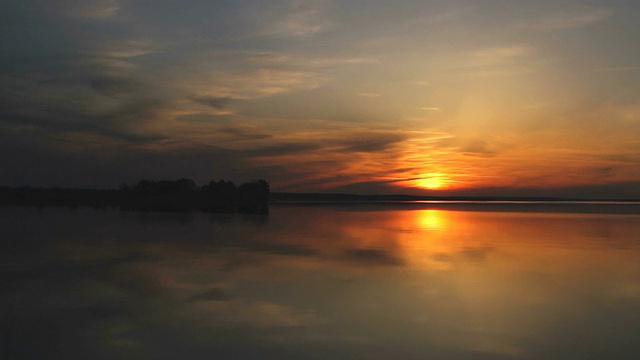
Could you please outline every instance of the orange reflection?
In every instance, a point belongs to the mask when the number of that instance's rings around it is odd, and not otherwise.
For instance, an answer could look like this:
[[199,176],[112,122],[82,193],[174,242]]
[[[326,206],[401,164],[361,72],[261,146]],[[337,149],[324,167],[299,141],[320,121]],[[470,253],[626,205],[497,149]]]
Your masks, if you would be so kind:
[[[183,255],[190,263],[173,270],[166,265],[157,268],[174,276],[182,270],[181,278],[196,278],[195,274],[213,274],[231,255],[240,256],[238,268],[221,276],[229,284],[216,284],[217,288],[233,293],[250,279],[285,287],[288,292],[334,288],[316,300],[344,307],[344,318],[370,333],[372,324],[388,329],[388,323],[377,318],[380,311],[411,324],[411,335],[418,344],[428,341],[478,352],[518,355],[521,344],[502,334],[515,334],[517,340],[534,332],[542,332],[574,310],[576,302],[584,300],[575,293],[593,292],[591,299],[607,299],[608,303],[637,301],[640,291],[638,284],[638,245],[632,240],[640,227],[637,217],[616,217],[594,214],[527,213],[414,209],[389,210],[384,208],[300,208],[274,208],[267,227],[246,234],[252,227],[233,228],[229,234],[237,237],[234,246],[242,245],[237,253],[216,251],[208,253],[199,249]],[[271,327],[295,327],[301,332],[319,325],[330,327],[333,313],[323,313],[322,307],[308,309],[311,303],[305,302],[292,306],[290,298],[278,298],[272,303],[232,299],[228,301],[200,302],[190,307],[195,317],[216,321],[241,321],[265,329]],[[446,323],[461,329],[460,333],[442,334],[433,330],[434,324]],[[195,284],[190,288],[177,288],[192,297],[211,288]],[[204,261],[192,262],[194,256],[206,256]],[[572,324],[576,320],[569,315],[565,320]],[[599,285],[606,275],[607,287]]]
[[419,228],[430,230],[441,230],[446,228],[446,220],[444,211],[431,209],[427,210],[416,211],[415,216],[416,222]]

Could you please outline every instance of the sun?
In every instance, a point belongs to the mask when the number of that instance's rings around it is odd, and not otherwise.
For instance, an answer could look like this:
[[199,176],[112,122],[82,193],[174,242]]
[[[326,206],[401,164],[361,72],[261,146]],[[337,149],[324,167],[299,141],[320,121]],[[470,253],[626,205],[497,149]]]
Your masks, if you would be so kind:
[[421,179],[416,181],[416,184],[420,187],[432,190],[435,190],[443,188],[444,184],[441,180],[437,179]]
[[425,174],[423,178],[418,179],[413,182],[415,186],[431,190],[438,190],[446,188],[448,184],[447,178],[442,174]]

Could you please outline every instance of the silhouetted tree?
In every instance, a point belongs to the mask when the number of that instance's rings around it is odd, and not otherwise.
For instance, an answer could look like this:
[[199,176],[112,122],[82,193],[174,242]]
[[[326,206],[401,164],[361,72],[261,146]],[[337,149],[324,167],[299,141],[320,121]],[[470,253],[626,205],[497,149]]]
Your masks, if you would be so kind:
[[66,206],[73,208],[80,206],[92,206],[97,208],[116,207],[125,210],[152,211],[166,211],[185,212],[197,210],[212,212],[268,213],[269,196],[270,192],[269,184],[263,180],[256,180],[237,187],[233,182],[222,180],[209,182],[206,186],[198,187],[192,179],[181,178],[177,180],[163,181],[141,180],[134,185],[121,184],[117,190],[64,189],[20,188],[0,187],[0,205],[61,206]]
[[236,186],[233,182],[221,180],[217,182],[213,181],[201,188],[205,195],[206,201],[202,208],[203,211],[212,212],[235,212],[236,208],[237,190]]

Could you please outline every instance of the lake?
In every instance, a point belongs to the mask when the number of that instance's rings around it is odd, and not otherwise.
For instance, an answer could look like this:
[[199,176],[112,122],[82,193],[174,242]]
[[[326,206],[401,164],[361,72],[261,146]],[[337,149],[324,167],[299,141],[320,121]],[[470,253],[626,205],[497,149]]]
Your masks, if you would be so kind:
[[426,204],[274,205],[269,216],[151,213],[90,209],[0,207],[0,358],[14,359],[639,359],[640,351],[640,204]]

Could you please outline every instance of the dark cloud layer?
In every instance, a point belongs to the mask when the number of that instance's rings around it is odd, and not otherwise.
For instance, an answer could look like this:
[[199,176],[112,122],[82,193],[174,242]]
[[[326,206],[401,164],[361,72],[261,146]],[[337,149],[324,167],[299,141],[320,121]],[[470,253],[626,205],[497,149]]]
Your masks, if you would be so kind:
[[[61,58],[35,61],[25,68],[20,70],[10,69],[4,75],[3,101],[0,105],[0,123],[28,126],[45,130],[50,134],[83,133],[123,139],[134,143],[160,139],[158,135],[142,133],[136,129],[142,124],[158,120],[159,114],[165,106],[164,100],[153,94],[149,87],[134,76],[110,75],[100,66],[94,66],[80,59]],[[24,142],[29,144],[30,138],[23,138]]]
[[379,132],[381,133],[374,132],[370,133],[364,132],[359,133],[355,132],[350,135],[349,139],[339,142],[343,147],[345,152],[382,152],[407,139],[407,135],[402,133],[386,132]]
[[227,97],[219,97],[203,96],[201,97],[192,97],[192,100],[197,103],[211,107],[215,109],[220,110],[226,108],[234,99]]

